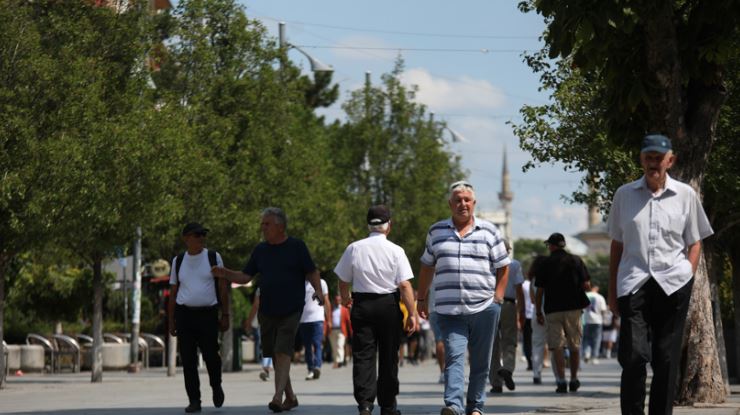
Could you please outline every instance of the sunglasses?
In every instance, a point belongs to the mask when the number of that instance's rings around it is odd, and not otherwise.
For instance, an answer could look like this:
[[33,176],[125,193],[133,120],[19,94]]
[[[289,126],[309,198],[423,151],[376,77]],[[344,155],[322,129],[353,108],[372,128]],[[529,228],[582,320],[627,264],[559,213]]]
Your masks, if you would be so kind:
[[473,186],[468,182],[466,181],[459,181],[452,183],[449,187],[449,191],[451,192],[460,188],[465,188],[473,190]]

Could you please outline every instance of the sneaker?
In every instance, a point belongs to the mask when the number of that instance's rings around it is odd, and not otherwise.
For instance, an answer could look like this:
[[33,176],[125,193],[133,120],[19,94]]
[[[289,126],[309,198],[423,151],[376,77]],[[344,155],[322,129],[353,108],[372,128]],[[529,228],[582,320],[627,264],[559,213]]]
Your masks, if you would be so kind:
[[568,392],[568,385],[567,383],[563,381],[564,382],[557,382],[557,388],[555,392],[563,394]]
[[495,394],[503,393],[503,389],[502,386],[492,386],[490,390],[490,393]]
[[309,371],[306,377],[305,376],[305,380],[311,380],[315,379],[315,375],[314,371]]
[[446,383],[445,382],[445,376],[444,372],[442,373],[440,373],[437,383],[442,384]]
[[194,403],[190,403],[185,409],[185,412],[188,413],[197,413],[201,412],[201,406],[198,402],[198,404]]
[[270,377],[269,372],[265,371],[263,371],[259,374],[259,378],[263,381],[269,381],[270,379]]
[[314,379],[318,379],[320,378],[321,370],[318,368],[314,368],[313,371]]
[[580,385],[580,381],[578,379],[574,379],[570,381],[569,386],[570,392],[575,392],[579,389]]
[[512,391],[515,390],[515,383],[513,379],[512,374],[509,370],[503,369],[498,370],[498,374],[504,381],[504,383],[508,390]]
[[213,395],[212,397],[215,408],[219,408],[223,405],[225,397],[222,387],[220,385],[214,388],[213,389]]
[[440,415],[458,415],[454,408],[448,406],[441,409]]
[[534,377],[533,380],[533,384],[537,385],[541,385],[542,383],[542,381],[540,377]]

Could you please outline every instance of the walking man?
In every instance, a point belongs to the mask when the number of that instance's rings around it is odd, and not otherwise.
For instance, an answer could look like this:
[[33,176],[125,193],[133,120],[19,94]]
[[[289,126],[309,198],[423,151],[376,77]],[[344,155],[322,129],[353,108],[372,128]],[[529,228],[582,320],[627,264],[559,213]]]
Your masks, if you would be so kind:
[[585,311],[584,316],[583,343],[582,347],[584,362],[588,363],[599,364],[598,358],[600,354],[604,317],[608,309],[605,298],[599,293],[599,285],[593,285],[587,294],[590,304]]
[[[578,256],[568,253],[563,249],[566,245],[564,235],[554,232],[545,242],[551,254],[540,262],[536,271],[535,285],[542,289],[537,291],[536,302],[537,321],[541,324],[547,320],[547,345],[553,356],[557,377],[557,393],[576,392],[581,385],[577,377],[580,359],[580,347],[582,336],[581,318],[583,309],[590,304],[583,290],[590,278],[584,263]],[[570,383],[565,382],[565,365],[564,348],[567,344],[570,354]],[[544,295],[546,299],[542,308]]]
[[[401,331],[412,333],[418,329],[418,318],[414,302],[413,290],[409,280],[413,278],[412,270],[403,248],[387,240],[391,227],[391,211],[382,204],[370,208],[367,215],[367,222],[370,234],[367,238],[352,243],[346,249],[334,270],[339,278],[339,287],[343,305],[353,304],[351,309],[353,361],[353,377],[354,395],[360,415],[371,415],[376,395],[381,409],[381,415],[400,415],[395,397],[399,394],[398,364]],[[399,295],[409,313],[405,327],[399,304]],[[352,293],[350,298],[350,285]]]
[[653,374],[650,390],[649,411],[650,415],[671,414],[683,332],[693,284],[693,277],[699,263],[701,252],[701,240],[714,234],[696,192],[688,185],[671,178],[667,173],[676,160],[670,139],[663,135],[646,135],[642,142],[640,160],[644,175],[636,181],[621,186],[615,194],[608,220],[608,230],[612,239],[610,255],[608,303],[613,313],[621,316],[618,357],[622,370],[620,397],[622,414],[644,414],[646,363],[651,362]]
[[254,248],[246,265],[241,272],[222,267],[214,267],[213,272],[215,276],[234,282],[244,284],[259,276],[260,300],[258,315],[262,338],[263,356],[272,358],[275,372],[275,393],[267,407],[274,412],[286,411],[298,407],[298,401],[293,389],[290,377],[290,368],[296,335],[305,300],[305,281],[309,280],[315,291],[313,298],[322,306],[325,297],[320,281],[320,275],[304,242],[287,235],[287,217],[280,208],[271,207],[263,210],[261,217],[261,230],[265,240]]
[[[430,288],[435,291],[435,310],[444,341],[445,355],[445,371],[444,406],[440,415],[482,415],[485,402],[485,391],[490,365],[493,339],[496,335],[501,308],[504,301],[504,293],[508,278],[510,259],[506,250],[501,233],[494,224],[473,216],[476,202],[473,186],[463,180],[450,185],[448,202],[452,216],[431,226],[427,235],[425,250],[421,258],[421,268],[418,289],[418,305],[421,316],[426,318],[429,312],[427,298]],[[467,398],[464,393],[465,349],[469,351],[470,370]]]
[[303,343],[305,360],[308,370],[305,380],[315,380],[320,378],[323,355],[323,343],[326,323],[330,332],[332,323],[331,316],[331,308],[328,296],[328,287],[325,280],[321,278],[320,282],[324,296],[324,302],[323,306],[312,300],[315,291],[309,281],[305,281],[305,305],[301,316],[299,328],[299,333]]
[[[522,287],[524,280],[519,261],[512,258],[509,267],[509,277],[504,296],[504,302],[501,307],[498,335],[494,337],[489,380],[492,386],[491,393],[502,393],[502,384],[505,384],[508,390],[515,390],[515,384],[513,377],[516,361],[516,351],[518,340],[518,327],[524,327],[524,319],[525,315],[524,306],[524,295]],[[505,240],[506,252],[511,255],[511,245]]]
[[[221,359],[219,353],[218,332],[227,330],[230,322],[227,286],[214,280],[211,270],[212,265],[224,266],[221,257],[217,252],[205,249],[205,239],[209,230],[198,223],[188,223],[182,231],[182,238],[187,251],[173,258],[170,276],[171,291],[168,307],[169,334],[178,337],[186,392],[190,403],[185,409],[185,413],[196,413],[201,411],[200,381],[198,373],[197,352],[200,348],[207,369],[214,407],[221,407],[224,401],[224,394],[221,384]],[[219,308],[222,314],[219,319]]]

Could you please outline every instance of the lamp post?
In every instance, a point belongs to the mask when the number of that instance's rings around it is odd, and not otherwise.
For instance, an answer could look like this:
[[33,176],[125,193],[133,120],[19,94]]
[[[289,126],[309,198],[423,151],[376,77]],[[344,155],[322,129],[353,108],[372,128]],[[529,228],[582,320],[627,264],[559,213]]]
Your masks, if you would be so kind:
[[[450,134],[453,142],[470,142],[464,136],[455,130],[454,130],[445,124],[442,124],[442,128],[443,130],[447,130]],[[434,123],[434,112],[430,112],[430,122]]]
[[279,22],[279,45],[281,49],[285,49],[286,51],[291,48],[295,49],[306,57],[309,61],[311,71],[315,73],[320,72],[334,72],[333,66],[325,64],[317,59],[313,57],[306,52],[300,48],[287,42],[285,32],[285,22]]

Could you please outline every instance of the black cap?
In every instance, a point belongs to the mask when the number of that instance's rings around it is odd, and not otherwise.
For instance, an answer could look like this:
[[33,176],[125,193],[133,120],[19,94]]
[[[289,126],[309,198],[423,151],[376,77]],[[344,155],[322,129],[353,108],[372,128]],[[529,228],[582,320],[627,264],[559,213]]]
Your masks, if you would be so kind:
[[646,135],[643,139],[641,146],[641,152],[653,152],[666,153],[672,149],[672,145],[670,139],[664,135],[656,134]]
[[384,205],[376,205],[371,207],[368,211],[367,216],[367,221],[368,225],[380,225],[388,222],[391,218],[391,213],[389,209]]
[[209,229],[205,228],[200,224],[195,222],[191,222],[186,225],[185,226],[182,231],[182,236],[184,236],[190,234],[207,234],[209,231]]
[[560,233],[554,233],[549,236],[547,240],[544,241],[544,243],[550,245],[554,245],[562,248],[566,245],[564,236]]

